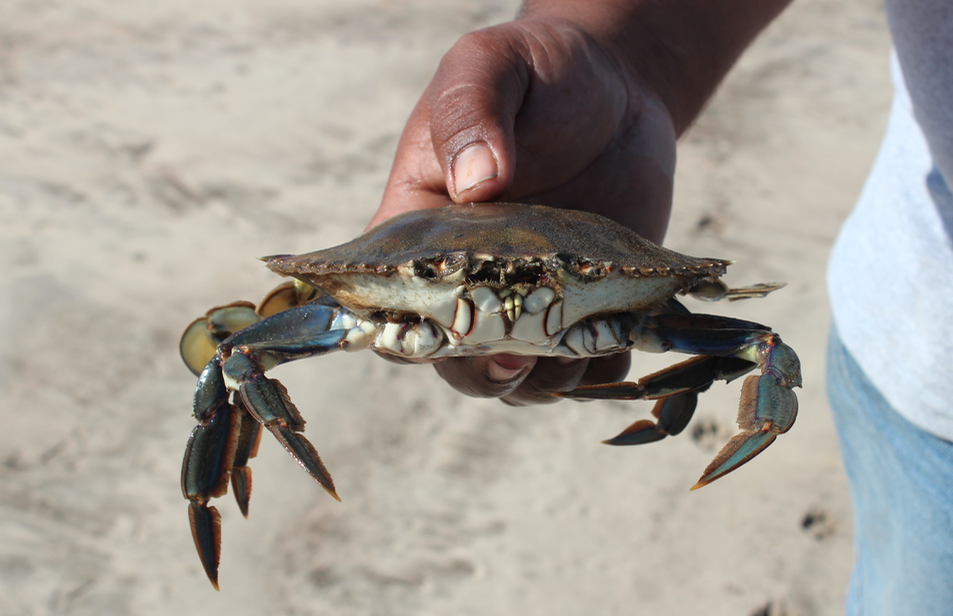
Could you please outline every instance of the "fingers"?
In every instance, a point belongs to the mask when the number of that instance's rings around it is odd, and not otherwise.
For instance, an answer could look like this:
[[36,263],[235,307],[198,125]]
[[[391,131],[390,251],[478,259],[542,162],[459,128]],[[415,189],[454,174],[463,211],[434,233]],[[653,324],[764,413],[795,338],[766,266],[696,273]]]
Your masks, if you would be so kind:
[[[590,203],[603,201],[604,186],[612,186],[611,194],[627,196],[620,208],[638,199],[631,192],[630,142],[636,133],[627,127],[643,107],[614,61],[588,37],[565,21],[520,20],[463,36],[446,55],[402,133],[384,197],[374,223],[405,211],[457,202],[504,200],[538,202],[544,194],[548,204],[591,210]],[[558,194],[561,186],[572,188],[564,195]]]
[[516,149],[514,131],[517,116],[530,85],[531,73],[525,48],[519,37],[512,36],[509,28],[494,28],[465,35],[444,57],[428,92],[432,146],[446,182],[447,190],[455,202],[485,201],[498,198],[512,181],[516,162]]
[[429,107],[425,97],[418,102],[401,135],[388,181],[379,208],[368,224],[368,229],[394,216],[412,210],[439,207],[446,205],[450,202],[441,168],[435,156],[430,137],[430,124]]
[[590,363],[589,359],[575,360],[563,358],[547,358],[543,357],[538,360],[534,370],[530,372],[514,390],[501,398],[504,402],[516,406],[553,403],[559,400],[551,396],[553,392],[570,390],[575,388],[586,372]]
[[435,369],[450,385],[465,394],[477,397],[497,397],[508,403],[516,406],[553,403],[560,399],[552,397],[552,393],[569,391],[579,386],[615,382],[623,380],[628,372],[630,363],[629,352],[605,357],[577,360],[563,358],[502,355],[446,359],[435,364]]
[[519,386],[525,377],[535,365],[537,358],[506,355],[497,356],[487,356],[452,358],[437,362],[434,366],[439,375],[458,391],[473,397],[504,397]]
[[441,206],[451,202],[491,201],[499,198],[511,182],[516,164],[514,129],[515,119],[529,84],[529,69],[513,38],[513,29],[504,26],[465,35],[444,57],[432,81],[416,106],[401,136],[380,209],[371,221],[371,226],[407,210]]
[[630,352],[610,356],[577,360],[571,360],[564,358],[539,358],[534,368],[513,391],[501,398],[504,402],[516,406],[553,403],[560,399],[552,396],[553,393],[570,391],[580,386],[617,382],[623,380],[629,371],[630,361]]
[[[622,76],[606,54],[578,29],[563,22],[525,20],[476,32],[462,38],[444,58],[429,91],[432,145],[445,178],[450,196],[458,202],[500,199],[523,201],[554,190],[584,173],[616,139],[625,120],[630,93]],[[556,197],[550,204],[579,207],[589,202],[591,195],[574,203]],[[604,182],[605,177],[588,179],[593,186]]]

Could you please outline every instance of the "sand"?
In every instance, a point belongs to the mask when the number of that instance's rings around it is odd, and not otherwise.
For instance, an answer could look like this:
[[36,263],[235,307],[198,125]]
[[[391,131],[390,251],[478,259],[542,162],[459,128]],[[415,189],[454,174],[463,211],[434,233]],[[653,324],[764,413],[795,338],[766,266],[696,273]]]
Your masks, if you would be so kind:
[[[402,124],[445,50],[464,32],[510,18],[516,1],[354,0],[222,0],[147,2],[5,0],[0,6],[0,540],[0,613],[9,616],[43,614],[548,615],[608,614],[838,615],[852,562],[850,501],[824,391],[824,346],[829,319],[824,282],[825,259],[875,154],[889,101],[888,40],[881,8],[875,0],[802,0],[770,28],[737,67],[705,114],[681,144],[675,210],[666,245],[684,252],[734,259],[729,284],[784,280],[790,285],[769,298],[717,307],[719,312],[769,323],[801,354],[805,381],[798,424],[751,465],[698,492],[688,491],[720,444],[733,433],[739,386],[719,384],[703,397],[694,424],[682,436],[641,448],[611,448],[598,443],[649,411],[649,403],[594,403],[515,408],[454,393],[428,367],[391,365],[369,353],[330,356],[276,369],[308,421],[308,432],[334,475],[343,503],[333,501],[267,436],[254,463],[255,489],[247,522],[229,496],[218,502],[225,521],[220,593],[211,588],[196,557],[178,482],[182,451],[193,424],[190,406],[194,380],[177,357],[177,339],[186,324],[211,306],[242,298],[255,300],[278,281],[254,257],[311,250],[345,241],[360,232],[378,204]],[[632,377],[661,365],[639,357]]]

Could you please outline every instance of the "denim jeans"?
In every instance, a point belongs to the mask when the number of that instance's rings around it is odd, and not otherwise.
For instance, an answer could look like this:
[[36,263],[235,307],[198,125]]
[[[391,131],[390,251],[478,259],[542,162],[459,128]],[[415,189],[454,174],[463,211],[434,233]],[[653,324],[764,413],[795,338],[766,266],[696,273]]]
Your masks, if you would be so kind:
[[[828,352],[828,394],[839,436],[842,453],[851,489],[855,522],[855,562],[848,595],[846,613],[850,616],[953,616],[953,443],[927,433],[900,416],[879,393],[839,340],[836,328],[832,328]],[[950,372],[949,365],[935,367]]]

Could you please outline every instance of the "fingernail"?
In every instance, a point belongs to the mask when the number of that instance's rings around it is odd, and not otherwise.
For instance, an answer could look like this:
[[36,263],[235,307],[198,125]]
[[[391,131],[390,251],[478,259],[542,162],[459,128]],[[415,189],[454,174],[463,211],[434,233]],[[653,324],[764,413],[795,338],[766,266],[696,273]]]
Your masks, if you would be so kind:
[[495,360],[491,360],[487,365],[487,375],[489,379],[497,383],[507,383],[517,378],[523,373],[527,371],[528,365],[503,365]]
[[469,146],[457,155],[452,166],[453,181],[455,194],[459,195],[475,188],[487,180],[497,177],[499,173],[496,161],[489,147],[484,142],[478,142]]

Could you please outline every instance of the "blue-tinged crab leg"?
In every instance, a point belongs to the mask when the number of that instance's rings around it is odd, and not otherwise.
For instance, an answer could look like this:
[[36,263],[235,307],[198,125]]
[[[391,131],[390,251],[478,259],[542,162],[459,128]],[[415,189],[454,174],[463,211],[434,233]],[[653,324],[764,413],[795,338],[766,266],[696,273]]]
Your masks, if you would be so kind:
[[[247,515],[251,473],[246,467],[248,458],[255,455],[261,424],[269,429],[289,452],[331,495],[337,499],[332,480],[313,445],[300,433],[304,427],[304,421],[280,383],[264,376],[264,370],[284,362],[341,349],[346,343],[350,329],[329,329],[342,309],[333,306],[309,304],[287,310],[252,324],[226,338],[200,374],[194,400],[194,414],[199,423],[194,430],[187,446],[182,468],[182,491],[189,503],[189,514],[193,536],[203,566],[213,586],[217,589],[220,548],[220,516],[216,508],[208,505],[210,499],[225,494],[231,477],[240,509]],[[229,389],[238,392],[234,405],[229,404]]]
[[249,503],[252,487],[252,471],[247,465],[249,459],[256,456],[261,437],[261,424],[245,409],[243,400],[237,395],[234,400],[236,408],[240,410],[241,423],[231,473],[231,483],[235,498],[244,517],[248,519]]
[[754,364],[746,360],[730,357],[699,356],[644,377],[638,383],[630,382],[612,383],[582,387],[570,392],[556,395],[578,399],[658,400],[652,412],[658,421],[654,422],[646,419],[638,420],[615,437],[602,442],[612,445],[633,445],[654,442],[680,433],[688,424],[696,408],[698,394],[704,392],[717,380],[730,381],[754,368]]
[[692,489],[700,488],[734,470],[753,458],[793,425],[797,412],[797,399],[791,388],[801,385],[800,363],[793,350],[768,328],[755,323],[711,315],[680,314],[645,317],[629,334],[633,340],[648,341],[654,348],[706,356],[682,363],[649,376],[637,383],[621,383],[578,388],[563,395],[574,398],[662,399],[653,412],[660,421],[656,424],[647,420],[638,421],[607,443],[614,444],[634,444],[653,441],[682,430],[695,409],[695,397],[717,379],[729,381],[757,367],[762,374],[748,377],[743,384],[738,421],[742,431],[731,439],[715,458]]
[[[269,430],[304,469],[335,499],[340,500],[336,493],[332,479],[314,447],[300,432],[304,429],[305,422],[300,413],[291,401],[284,386],[279,382],[264,376],[262,369],[255,359],[243,353],[233,353],[223,364],[223,375],[237,388],[248,411],[261,425]],[[335,333],[338,341],[344,338],[345,330],[339,330]]]
[[[736,469],[754,457],[772,443],[776,436],[789,430],[796,419],[798,404],[792,388],[801,386],[800,364],[796,353],[767,328],[757,330],[734,329],[735,320],[707,315],[662,315],[645,321],[643,326],[651,329],[675,351],[736,357],[756,364],[762,374],[747,377],[743,384],[738,419],[741,432],[733,437],[718,454],[692,489],[698,489]],[[719,324],[725,324],[727,329],[718,329]]]
[[246,411],[273,434],[298,463],[336,499],[340,500],[336,493],[331,477],[312,444],[300,433],[304,428],[305,422],[281,383],[263,376],[265,370],[286,361],[325,354],[342,348],[349,333],[348,329],[327,330],[340,309],[329,306],[310,304],[280,312],[233,335],[219,347],[219,355],[227,355],[221,367],[227,388],[238,391]]
[[706,485],[746,463],[770,445],[779,434],[783,434],[793,425],[797,410],[797,402],[795,394],[777,383],[774,376],[768,374],[759,376],[748,376],[743,383],[738,423],[742,431],[732,437],[706,469],[699,480],[690,490],[695,490]]
[[235,451],[240,423],[239,414],[228,402],[228,394],[222,378],[220,358],[215,357],[208,364],[200,376],[194,399],[194,414],[199,423],[193,430],[187,446],[182,468],[181,484],[184,497],[189,501],[189,517],[194,541],[204,568],[213,586],[218,589],[217,571],[219,562],[221,517],[216,508],[207,506],[209,499],[223,495],[227,490],[230,470]]

